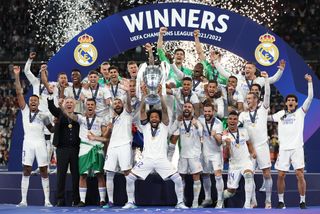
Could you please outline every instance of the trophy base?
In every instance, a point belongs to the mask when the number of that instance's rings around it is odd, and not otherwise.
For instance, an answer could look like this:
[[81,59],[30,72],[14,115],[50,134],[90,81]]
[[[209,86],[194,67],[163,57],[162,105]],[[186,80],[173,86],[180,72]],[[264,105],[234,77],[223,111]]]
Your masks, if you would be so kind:
[[159,103],[160,103],[160,97],[157,95],[150,94],[152,95],[148,95],[145,99],[145,102],[149,105],[155,105]]

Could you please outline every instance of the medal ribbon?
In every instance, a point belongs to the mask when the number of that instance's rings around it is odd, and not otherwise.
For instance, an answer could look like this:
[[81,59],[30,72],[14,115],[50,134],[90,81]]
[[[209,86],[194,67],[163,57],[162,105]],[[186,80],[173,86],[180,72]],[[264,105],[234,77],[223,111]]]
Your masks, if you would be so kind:
[[239,144],[239,131],[237,128],[237,135],[235,138],[234,134],[229,130],[231,129],[228,129],[229,132],[235,140],[235,143],[238,144]]
[[215,121],[215,117],[214,116],[211,120],[210,130],[207,122],[208,121],[205,121],[206,127],[209,134],[209,136],[211,136],[211,132]]
[[91,130],[92,127],[96,117],[96,115],[94,115],[90,123],[89,121],[89,117],[86,117],[87,126],[88,130]]
[[29,111],[29,122],[32,123],[35,119],[37,115],[39,112],[39,110],[38,110],[33,114],[35,115],[31,116],[31,111]]
[[193,117],[192,119],[191,117],[190,123],[187,125],[185,120],[183,118],[183,123],[187,134],[188,133],[189,133],[191,128],[192,122]]
[[78,93],[76,93],[74,86],[72,86],[73,90],[74,98],[77,100],[79,100],[80,95],[82,88],[82,87],[81,85],[78,91]]
[[98,92],[99,88],[99,84],[98,84],[96,89],[94,94],[93,91],[91,87],[90,88],[92,94],[92,98],[95,99],[96,99]]

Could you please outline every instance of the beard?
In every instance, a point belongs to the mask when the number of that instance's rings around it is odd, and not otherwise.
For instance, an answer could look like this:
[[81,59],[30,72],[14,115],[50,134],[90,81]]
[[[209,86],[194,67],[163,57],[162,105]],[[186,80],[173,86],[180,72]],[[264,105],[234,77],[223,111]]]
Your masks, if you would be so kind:
[[213,115],[205,115],[205,119],[206,121],[210,121],[212,119]]
[[191,116],[191,112],[187,110],[183,111],[183,116],[186,117],[186,118]]
[[119,115],[123,112],[123,107],[119,108],[120,109],[116,108],[114,111]]
[[155,121],[157,122],[150,122],[152,128],[157,128],[159,124],[159,121]]

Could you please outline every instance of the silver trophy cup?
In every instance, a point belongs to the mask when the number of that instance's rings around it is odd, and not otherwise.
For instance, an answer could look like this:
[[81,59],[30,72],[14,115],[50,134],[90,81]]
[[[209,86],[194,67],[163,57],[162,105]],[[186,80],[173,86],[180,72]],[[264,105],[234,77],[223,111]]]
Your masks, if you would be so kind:
[[162,77],[162,72],[159,66],[152,65],[148,65],[143,74],[143,80],[149,90],[149,94],[146,96],[145,101],[147,104],[151,105],[155,105],[159,103],[160,102],[160,98],[157,91],[158,91],[158,87],[161,81]]

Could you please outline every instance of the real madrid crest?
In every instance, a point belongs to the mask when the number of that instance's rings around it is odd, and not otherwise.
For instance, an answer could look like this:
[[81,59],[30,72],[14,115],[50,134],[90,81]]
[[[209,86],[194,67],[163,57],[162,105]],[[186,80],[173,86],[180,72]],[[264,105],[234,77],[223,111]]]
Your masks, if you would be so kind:
[[258,63],[264,66],[270,66],[272,65],[278,60],[279,56],[279,51],[276,45],[272,43],[276,42],[275,41],[275,37],[271,35],[268,33],[265,34],[259,37],[259,41],[261,42],[257,47],[255,51],[255,57]]
[[98,55],[97,50],[94,45],[90,44],[94,41],[93,37],[87,34],[84,34],[78,38],[78,42],[81,43],[75,48],[74,53],[74,58],[77,63],[82,66],[89,66],[93,64],[96,60]]

